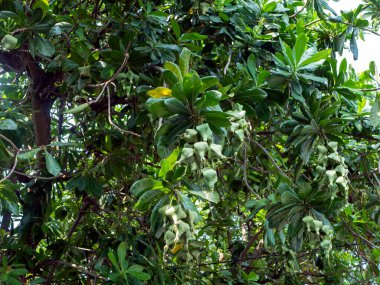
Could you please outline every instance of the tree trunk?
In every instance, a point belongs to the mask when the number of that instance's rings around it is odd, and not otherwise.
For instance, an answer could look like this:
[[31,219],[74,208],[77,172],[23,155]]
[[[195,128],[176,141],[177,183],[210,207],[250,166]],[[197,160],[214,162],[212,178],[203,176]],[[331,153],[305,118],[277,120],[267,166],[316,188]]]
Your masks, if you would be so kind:
[[[44,236],[41,226],[43,225],[50,201],[50,194],[52,186],[51,181],[37,181],[30,188],[28,192],[25,196],[23,208],[23,215],[20,226],[20,233],[23,240],[34,249]],[[32,104],[32,119],[36,146],[41,146],[48,145],[51,141],[51,118],[50,113],[52,105],[54,101],[50,95],[54,89],[54,76],[50,74],[46,74],[39,70],[39,76],[31,75],[32,83],[29,96]],[[43,151],[39,155],[38,168],[40,173],[44,173],[46,166]]]

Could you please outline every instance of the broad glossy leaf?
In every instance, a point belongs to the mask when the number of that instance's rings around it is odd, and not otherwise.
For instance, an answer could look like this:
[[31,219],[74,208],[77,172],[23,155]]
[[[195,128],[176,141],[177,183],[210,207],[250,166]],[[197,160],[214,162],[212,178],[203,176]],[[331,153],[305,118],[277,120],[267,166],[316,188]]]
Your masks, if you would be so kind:
[[16,157],[20,160],[30,160],[34,158],[38,153],[41,149],[39,148],[35,148],[37,149],[29,150],[31,151],[22,152]]
[[181,29],[179,25],[176,20],[172,17],[171,19],[170,17],[170,22],[174,33],[177,39],[179,39],[181,35]]
[[350,41],[350,49],[353,55],[355,61],[356,60],[358,59],[358,47],[356,38],[358,34],[358,30],[356,27],[352,33],[352,35]]
[[196,206],[189,197],[185,194],[181,192],[178,192],[179,197],[181,201],[181,203],[185,209],[193,211],[197,213],[198,215],[194,222],[197,222],[201,220],[202,218]]
[[55,49],[53,45],[47,40],[44,38],[40,36],[37,36],[35,39],[36,51],[42,55],[42,56],[51,57],[55,54]]
[[[123,265],[125,261],[127,251],[125,242],[121,242],[118,247],[117,250],[117,254],[119,261],[119,265]],[[121,269],[124,270],[123,266],[121,266]]]
[[162,188],[162,184],[160,181],[150,178],[146,178],[139,180],[132,184],[130,191],[134,196],[138,197],[148,190],[150,190]]
[[184,92],[183,83],[181,82],[179,82],[175,84],[172,89],[172,93],[173,97],[177,98],[177,99],[183,103],[187,104],[189,102],[186,97],[185,90]]
[[172,62],[165,62],[164,67],[166,69],[170,71],[177,77],[178,81],[182,82],[183,78],[183,76],[180,69],[178,65]]
[[300,61],[306,49],[307,45],[307,39],[305,34],[303,33],[299,35],[297,35],[296,43],[293,49],[293,56],[295,59],[296,64],[298,64]]
[[190,104],[193,104],[197,98],[198,94],[201,92],[202,88],[202,82],[198,74],[194,71],[192,71],[185,76],[183,80],[183,89],[186,97]]
[[176,114],[189,115],[190,113],[189,109],[177,99],[175,98],[169,98],[164,101],[164,103],[168,110],[174,114]]
[[227,117],[225,113],[216,111],[206,111],[208,112],[203,112],[203,114],[205,117],[207,123],[216,127],[229,127],[231,124]]
[[294,58],[292,49],[284,42],[280,39],[281,49],[282,47],[282,53],[287,64],[293,67],[294,67],[296,63]]
[[207,90],[211,87],[218,84],[219,82],[218,78],[213,76],[205,76],[207,77],[202,77],[201,80],[202,84],[202,88],[200,90],[201,93]]
[[148,111],[154,115],[154,116],[159,118],[162,117],[167,117],[173,115],[173,111],[172,113],[168,108],[165,103],[165,100],[161,99],[156,99],[150,98],[146,103]]
[[200,100],[201,104],[199,104],[199,107],[209,107],[217,105],[220,101],[222,97],[222,93],[216,90],[211,90],[206,92],[202,95],[202,96]]
[[[309,55],[306,53],[304,54],[299,63],[297,67],[298,70],[303,69],[308,69],[314,63],[318,63],[318,64],[327,58],[330,54],[330,50],[323,50],[310,55]],[[309,49],[310,51],[312,50],[310,49]]]
[[257,70],[256,62],[256,58],[254,54],[252,54],[248,57],[247,64],[247,68],[255,82],[257,85],[257,73],[256,68]]
[[0,12],[0,19],[8,19],[10,18],[15,19],[19,16],[11,11],[3,10],[1,11]]
[[157,189],[155,190],[149,190],[145,192],[141,195],[139,199],[135,205],[134,208],[138,210],[147,210],[153,202],[154,202],[161,198],[164,194],[162,191],[162,190]]
[[0,121],[0,130],[16,130],[18,129],[17,125],[13,120],[9,119],[5,119]]
[[165,159],[161,161],[161,168],[159,172],[159,177],[165,177],[165,176],[169,170],[172,170],[177,160],[180,153],[180,152],[179,148],[178,148],[174,150],[170,156]]
[[54,176],[58,176],[61,172],[61,167],[58,162],[50,153],[45,150],[45,155],[46,167],[49,173],[53,175]]
[[4,49],[11,50],[17,48],[18,44],[18,39],[15,37],[9,34],[6,34],[1,41],[1,45]]
[[189,67],[190,61],[191,52],[189,49],[185,48],[184,47],[180,55],[179,60],[179,68],[181,72],[182,77],[186,76],[187,75],[189,71]]
[[380,127],[380,96],[377,96],[373,106],[372,107],[370,117],[370,121],[372,126],[377,129]]
[[215,191],[188,191],[192,194],[208,201],[215,203],[219,203],[220,199],[219,193]]
[[18,200],[18,198],[15,192],[17,189],[16,185],[15,185],[8,181],[5,181],[0,184],[0,200],[2,208],[12,213],[13,214],[17,215],[19,211]]
[[139,280],[146,281],[151,279],[151,275],[147,273],[143,272],[142,272],[144,268],[142,266],[138,265],[133,265],[127,269],[126,272],[126,273]]
[[188,33],[184,34],[180,37],[180,41],[183,42],[195,40],[203,40],[208,38],[208,36],[206,35],[202,35],[198,33],[194,32],[195,33]]
[[80,105],[65,111],[63,112],[66,114],[73,114],[78,113],[82,111],[88,107],[89,107],[89,104],[87,103],[85,103]]
[[177,82],[178,84],[179,80],[175,74],[172,71],[168,70],[164,70],[163,73],[163,77],[165,81],[171,89]]

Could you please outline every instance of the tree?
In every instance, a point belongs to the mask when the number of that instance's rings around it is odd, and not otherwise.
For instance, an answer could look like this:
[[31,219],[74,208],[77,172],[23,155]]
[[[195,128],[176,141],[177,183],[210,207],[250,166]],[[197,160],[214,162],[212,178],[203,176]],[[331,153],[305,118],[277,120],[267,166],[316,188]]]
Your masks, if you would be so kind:
[[0,147],[0,164],[4,177],[0,180],[2,283],[7,284],[369,284],[378,282],[380,206],[379,189],[380,104],[378,71],[373,61],[365,72],[359,74],[340,56],[347,47],[355,59],[360,56],[356,40],[378,29],[379,0],[366,1],[353,11],[336,13],[325,0],[288,1],[266,0],[170,1],[53,1],[41,0],[21,1],[1,0],[0,5],[0,90],[1,94]]

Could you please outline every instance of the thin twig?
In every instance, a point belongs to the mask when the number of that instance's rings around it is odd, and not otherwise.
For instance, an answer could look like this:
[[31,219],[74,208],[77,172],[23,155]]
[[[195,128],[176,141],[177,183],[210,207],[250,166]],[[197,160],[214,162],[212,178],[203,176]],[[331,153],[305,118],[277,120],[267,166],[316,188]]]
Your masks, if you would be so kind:
[[123,133],[140,137],[140,135],[131,131],[125,130],[124,130],[119,127],[112,121],[111,110],[111,98],[109,86],[107,86],[108,102],[108,120],[111,126],[112,126],[116,129],[122,133]]
[[[57,175],[59,176],[49,177],[45,177],[33,175],[22,172],[15,170],[12,172],[14,173],[21,176],[27,177],[32,179],[43,180],[53,180],[63,178],[68,178],[69,176],[65,174]],[[9,168],[0,167],[0,169],[4,170],[8,170]]]
[[380,87],[375,88],[363,89],[356,89],[363,92],[369,92],[380,91]]
[[81,266],[76,265],[62,260],[60,260],[56,261],[60,264],[64,265],[62,266],[67,266],[77,270],[84,274],[85,274],[94,278],[97,278],[102,280],[106,280],[108,279],[104,277],[88,270]]
[[355,236],[361,239],[367,243],[369,245],[378,250],[380,250],[380,248],[376,245],[364,237],[352,230],[351,228],[343,218],[341,219],[342,221],[345,225],[348,230]]
[[229,54],[228,59],[223,71],[224,75],[226,75],[228,68],[231,62],[232,55],[232,51],[230,47],[229,50]]
[[[358,27],[350,23],[346,22],[337,22],[338,24],[342,24],[363,30],[364,31],[366,31],[375,35],[380,36],[380,34],[377,32],[367,28],[362,27]],[[326,20],[324,19],[317,19],[311,22],[306,24],[305,27],[305,28],[321,21]]]
[[358,27],[350,23],[346,22],[338,22],[344,24],[348,26],[352,26],[350,27],[361,29],[361,30],[369,32],[375,35],[380,36],[380,34],[379,33],[367,28],[362,27]]
[[246,186],[251,192],[252,193],[256,196],[257,199],[261,199],[260,197],[253,188],[249,185],[247,177],[247,155],[246,146],[244,146],[244,155],[243,172],[243,179]]
[[259,147],[268,157],[275,167],[279,172],[282,176],[290,180],[291,182],[291,180],[281,169],[277,164],[275,161],[266,149],[259,143],[258,142],[251,139],[250,140],[250,141]]
[[13,165],[9,172],[5,177],[0,180],[0,184],[1,183],[8,179],[15,171],[17,165],[18,159],[17,159],[19,154],[21,151],[11,140],[4,136],[5,135],[0,134],[0,137],[6,141],[10,144],[16,152]]
[[304,10],[308,4],[309,1],[307,0],[301,9],[294,14],[288,17],[290,18],[294,18]]
[[17,158],[20,152],[20,150],[18,150],[15,155],[13,166],[10,171],[5,177],[0,180],[0,183],[4,182],[6,180],[11,177],[11,176],[15,171],[17,164],[18,160]]
[[14,150],[18,151],[19,150],[15,144],[9,139],[3,135],[1,134],[0,133],[0,138],[1,138],[8,142],[14,149]]
[[102,87],[102,89],[97,98],[87,103],[90,105],[98,103],[102,97],[105,91],[109,84],[113,82],[116,78],[123,70],[127,64],[129,59],[129,50],[130,44],[129,44],[125,52],[124,59],[120,67],[110,79],[102,83],[94,84],[89,84],[88,87],[94,87],[92,88],[98,87]]
[[246,246],[240,255],[239,259],[242,260],[244,260],[246,258],[247,254],[249,251],[254,242],[255,241],[257,240],[259,236],[264,230],[263,226],[256,234],[252,236],[246,245]]

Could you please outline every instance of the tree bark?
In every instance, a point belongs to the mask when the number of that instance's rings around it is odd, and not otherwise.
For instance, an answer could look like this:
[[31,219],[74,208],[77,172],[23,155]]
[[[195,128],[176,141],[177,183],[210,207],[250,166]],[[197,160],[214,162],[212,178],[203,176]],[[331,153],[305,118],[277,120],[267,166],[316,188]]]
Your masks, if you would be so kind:
[[[54,92],[55,88],[54,84],[58,77],[54,74],[45,73],[41,68],[32,61],[27,61],[27,71],[31,81],[31,85],[28,96],[30,98],[32,106],[32,120],[34,132],[35,144],[40,147],[47,145],[51,142],[51,117],[50,112],[55,99],[51,97]],[[41,227],[44,222],[50,202],[50,195],[52,187],[51,181],[37,181],[30,188],[24,198],[23,211],[23,215],[20,226],[20,233],[23,240],[34,249],[44,237],[44,235]],[[40,152],[38,159],[38,171],[44,173],[46,167],[43,152]]]

